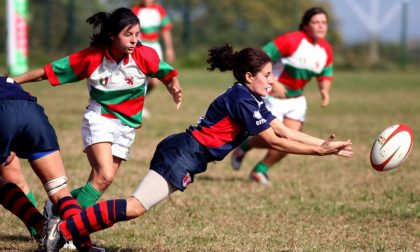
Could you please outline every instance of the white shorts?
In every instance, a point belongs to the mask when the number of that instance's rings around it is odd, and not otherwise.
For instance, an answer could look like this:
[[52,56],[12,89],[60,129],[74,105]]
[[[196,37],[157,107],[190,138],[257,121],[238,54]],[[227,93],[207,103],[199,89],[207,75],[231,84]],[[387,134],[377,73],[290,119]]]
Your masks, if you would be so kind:
[[287,118],[303,122],[305,121],[305,119],[307,108],[307,102],[305,96],[301,96],[294,98],[289,98],[281,99],[270,96],[262,97],[266,105],[267,109],[271,111],[271,113],[279,119],[282,120],[285,118]]
[[84,151],[89,146],[96,143],[104,142],[108,142],[112,143],[112,155],[127,161],[129,155],[132,143],[134,142],[135,134],[135,128],[133,128],[123,124],[120,119],[107,118],[101,115],[101,106],[96,102],[91,100],[89,105],[84,112],[81,131],[84,147]]

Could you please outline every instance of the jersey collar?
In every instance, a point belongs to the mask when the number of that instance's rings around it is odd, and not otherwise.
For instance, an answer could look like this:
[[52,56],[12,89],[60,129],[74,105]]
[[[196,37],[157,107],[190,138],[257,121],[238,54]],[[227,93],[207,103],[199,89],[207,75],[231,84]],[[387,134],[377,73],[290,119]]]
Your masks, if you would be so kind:
[[[113,58],[109,52],[108,48],[106,48],[104,54],[105,58],[110,61],[116,64],[118,64],[118,62],[116,62],[114,58]],[[124,65],[128,63],[129,61],[129,55],[126,55],[123,60],[122,59]]]

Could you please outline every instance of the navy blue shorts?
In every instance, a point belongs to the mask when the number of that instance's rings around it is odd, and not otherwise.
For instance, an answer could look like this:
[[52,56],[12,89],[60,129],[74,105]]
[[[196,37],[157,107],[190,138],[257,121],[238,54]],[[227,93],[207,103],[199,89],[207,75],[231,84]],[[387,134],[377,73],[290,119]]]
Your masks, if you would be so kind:
[[54,150],[58,150],[59,146],[55,132],[41,106],[35,102],[30,100],[0,100],[0,164],[5,162],[11,151],[15,152],[18,157],[21,158],[27,159],[32,155],[36,153]]
[[150,164],[150,169],[155,171],[165,178],[168,182],[181,191],[184,191],[188,185],[194,181],[194,175],[206,171],[209,160],[205,147],[200,144],[188,133],[180,133],[178,134],[172,135],[166,138],[159,143]]

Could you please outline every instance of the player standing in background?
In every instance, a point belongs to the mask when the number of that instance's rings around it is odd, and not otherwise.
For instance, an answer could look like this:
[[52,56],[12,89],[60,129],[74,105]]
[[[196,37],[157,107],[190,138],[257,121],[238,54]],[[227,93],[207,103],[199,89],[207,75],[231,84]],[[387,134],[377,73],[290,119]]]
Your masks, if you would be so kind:
[[80,188],[73,190],[72,194],[84,208],[95,204],[112,182],[122,162],[128,158],[135,135],[135,130],[142,126],[142,112],[145,96],[145,82],[148,77],[159,78],[165,85],[179,109],[182,99],[182,90],[176,76],[178,71],[165,62],[161,61],[154,50],[139,43],[138,36],[140,31],[139,20],[129,8],[119,8],[111,13],[99,12],[88,18],[87,22],[95,28],[99,28],[99,32],[92,35],[90,47],[55,61],[43,67],[14,78],[20,84],[47,79],[54,86],[75,82],[86,79],[90,97],[89,104],[84,113],[82,124],[82,135],[85,152],[92,168],[91,173],[86,184]]
[[[0,175],[0,204],[23,221],[27,228],[34,232],[34,237],[39,246],[37,251],[51,251],[55,249],[43,246],[48,238],[46,234],[47,227],[43,229],[44,225],[56,225],[58,221],[48,223],[45,218],[28,199],[22,189],[10,181],[25,181],[19,185],[25,188],[26,182],[21,172],[18,158],[27,159],[33,170],[41,181],[50,199],[57,208],[58,213],[63,220],[81,211],[82,207],[78,203],[70,194],[67,184],[67,180],[55,132],[41,106],[36,102],[36,98],[26,92],[10,78],[0,76],[0,167],[1,174],[7,174],[6,179]],[[93,246],[88,236],[76,236],[75,243],[79,251],[102,251],[101,249]]]
[[118,222],[139,217],[177,190],[184,191],[194,180],[195,175],[206,171],[207,163],[222,160],[234,148],[250,135],[258,136],[272,148],[285,152],[306,155],[335,155],[347,157],[352,157],[352,144],[350,140],[344,141],[333,141],[333,135],[326,141],[286,127],[268,111],[261,97],[268,95],[268,90],[273,83],[271,59],[260,49],[252,48],[247,48],[235,53],[230,45],[220,47],[210,49],[208,61],[211,70],[218,68],[222,71],[232,71],[237,82],[212,102],[205,115],[199,122],[197,126],[190,126],[187,131],[169,136],[159,143],[150,165],[150,170],[145,176],[136,190],[129,199],[120,199],[103,201],[60,223],[58,228],[52,228],[49,233],[53,237],[58,237],[55,241],[50,240],[47,242],[56,243],[64,240],[71,240],[74,235],[87,234],[107,228]]
[[[175,59],[175,52],[173,46],[171,31],[172,25],[170,20],[164,8],[153,0],[141,0],[139,4],[133,7],[132,11],[136,14],[140,21],[140,40],[144,45],[149,46],[156,50],[158,55],[161,60],[165,59],[168,63],[172,63]],[[159,83],[159,79],[152,78],[147,81],[147,96]],[[143,115],[145,118],[150,117],[150,113],[145,109],[143,109]],[[160,35],[162,35],[162,39],[164,43],[164,51],[162,48],[160,41]],[[163,57],[163,50],[165,53],[165,57]]]
[[[317,80],[322,100],[321,103],[322,108],[328,106],[330,99],[329,91],[332,83],[333,67],[333,50],[329,43],[324,39],[328,30],[328,16],[324,8],[314,7],[307,10],[303,15],[298,31],[287,33],[279,36],[265,45],[263,49],[270,57],[273,62],[273,73],[277,80],[273,85],[272,90],[268,96],[264,98],[267,108],[278,118],[282,120],[285,126],[292,129],[302,131],[305,120],[307,105],[306,99],[304,95],[304,87],[314,76]],[[287,153],[270,148],[263,159],[256,164],[250,175],[251,180],[264,184],[270,184],[267,174],[269,168],[284,158]],[[237,148],[232,153],[231,162],[234,169],[239,170],[243,159],[247,151],[253,148],[265,148],[266,144],[259,138],[253,137],[246,140]]]

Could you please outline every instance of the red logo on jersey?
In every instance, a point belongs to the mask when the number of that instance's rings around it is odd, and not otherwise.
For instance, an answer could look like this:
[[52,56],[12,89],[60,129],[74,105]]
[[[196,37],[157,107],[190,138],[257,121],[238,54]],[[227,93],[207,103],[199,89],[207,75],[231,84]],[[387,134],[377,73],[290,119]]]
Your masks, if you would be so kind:
[[106,86],[108,84],[109,78],[107,77],[104,79],[100,79],[99,81],[101,85]]
[[133,77],[126,77],[125,80],[128,85],[133,85],[134,84],[133,81]]
[[192,183],[192,181],[191,177],[189,173],[187,173],[183,179],[183,186],[186,187],[191,183]]

